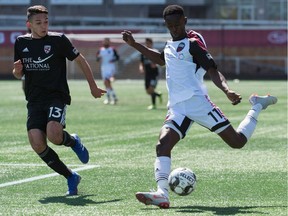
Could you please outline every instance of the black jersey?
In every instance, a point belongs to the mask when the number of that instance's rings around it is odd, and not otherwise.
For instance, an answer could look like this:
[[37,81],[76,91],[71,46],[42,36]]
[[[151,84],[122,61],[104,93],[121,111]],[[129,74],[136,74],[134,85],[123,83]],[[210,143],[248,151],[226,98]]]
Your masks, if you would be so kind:
[[146,79],[156,79],[156,78],[159,74],[157,65],[156,67],[153,67],[151,66],[155,64],[148,58],[142,54],[141,55],[140,61],[142,62],[142,63],[144,67],[144,70]]
[[31,34],[27,34],[17,37],[14,47],[14,62],[20,59],[23,65],[23,71],[25,75],[25,94],[27,102],[37,102],[48,101],[58,99],[67,104],[71,104],[71,99],[67,81],[66,64],[66,58],[71,61],[75,59],[79,54],[78,50],[74,47],[66,36],[63,33],[49,32],[45,37],[38,39],[31,38]]

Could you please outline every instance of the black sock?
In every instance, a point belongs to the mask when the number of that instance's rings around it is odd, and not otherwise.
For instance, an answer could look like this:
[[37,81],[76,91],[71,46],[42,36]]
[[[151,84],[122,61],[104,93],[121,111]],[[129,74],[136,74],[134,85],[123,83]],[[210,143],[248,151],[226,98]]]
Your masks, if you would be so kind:
[[64,131],[63,132],[63,138],[62,145],[68,146],[69,147],[73,147],[75,145],[75,141],[74,137],[71,136],[68,132]]
[[42,153],[38,154],[43,161],[52,169],[56,172],[62,175],[66,178],[68,178],[72,173],[70,169],[68,169],[66,165],[60,160],[58,155],[57,154],[54,150],[47,146],[47,147]]
[[151,96],[152,101],[152,105],[155,105],[156,103],[156,93],[152,93]]
[[155,96],[160,97],[162,95],[158,93],[159,92],[154,92]]

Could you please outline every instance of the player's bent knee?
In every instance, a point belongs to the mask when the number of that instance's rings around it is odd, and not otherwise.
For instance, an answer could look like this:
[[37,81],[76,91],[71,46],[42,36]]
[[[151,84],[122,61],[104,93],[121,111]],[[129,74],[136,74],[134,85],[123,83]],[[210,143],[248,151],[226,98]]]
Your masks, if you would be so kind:
[[58,145],[60,145],[62,143],[63,139],[64,138],[60,136],[56,136],[54,135],[52,136],[47,136],[48,140],[52,143]]
[[244,147],[247,142],[247,138],[241,133],[236,132],[230,125],[228,128],[218,134],[226,144],[227,144],[232,148],[236,149],[240,149]]
[[47,126],[47,137],[50,142],[54,144],[59,145],[62,143],[63,139],[63,127],[57,122],[49,122]]
[[154,89],[148,89],[146,90],[147,94],[149,94],[150,95],[154,93]]

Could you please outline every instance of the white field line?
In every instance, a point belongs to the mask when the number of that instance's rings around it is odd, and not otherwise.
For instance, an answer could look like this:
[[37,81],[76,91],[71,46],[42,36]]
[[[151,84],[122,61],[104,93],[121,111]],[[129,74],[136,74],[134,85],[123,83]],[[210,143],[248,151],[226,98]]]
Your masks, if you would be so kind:
[[[23,167],[27,167],[25,166],[32,167],[47,167],[47,164],[43,163],[38,164],[24,163],[0,163],[0,166],[9,166],[14,167],[12,166],[18,167],[16,166]],[[67,164],[68,167],[79,167],[88,166],[90,165],[86,165],[72,164]]]
[[[47,178],[56,176],[60,175],[57,173],[53,173],[49,174],[38,176],[33,177],[20,180],[16,181],[9,182],[0,184],[0,188],[14,185],[19,184],[25,183]],[[73,171],[79,171],[91,169],[98,167],[100,167],[100,165],[87,165],[73,169]]]

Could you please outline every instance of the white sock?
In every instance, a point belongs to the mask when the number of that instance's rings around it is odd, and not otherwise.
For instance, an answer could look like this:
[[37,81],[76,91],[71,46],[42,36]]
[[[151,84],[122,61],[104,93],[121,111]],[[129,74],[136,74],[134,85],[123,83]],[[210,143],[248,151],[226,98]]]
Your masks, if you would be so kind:
[[112,89],[108,88],[105,90],[107,91],[106,95],[108,100],[110,100],[111,90]]
[[110,89],[110,96],[111,94],[113,98],[116,99],[116,95],[114,90],[112,89]]
[[262,105],[260,104],[256,104],[252,106],[252,107],[249,111],[244,119],[240,124],[237,129],[237,132],[239,132],[243,134],[247,139],[248,140],[250,139],[256,127],[257,123],[258,116],[260,112],[262,109]]
[[157,183],[157,191],[163,193],[164,193],[167,198],[169,197],[169,190],[168,179],[171,169],[171,159],[168,157],[164,156],[160,156],[155,159],[155,163],[154,165],[155,171],[154,169],[155,175],[155,179]]

